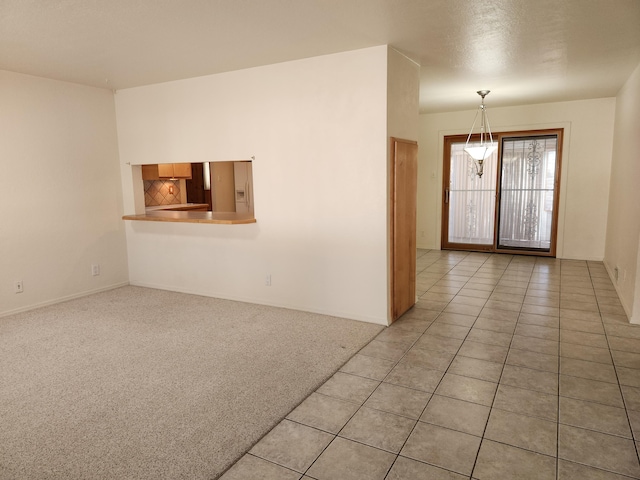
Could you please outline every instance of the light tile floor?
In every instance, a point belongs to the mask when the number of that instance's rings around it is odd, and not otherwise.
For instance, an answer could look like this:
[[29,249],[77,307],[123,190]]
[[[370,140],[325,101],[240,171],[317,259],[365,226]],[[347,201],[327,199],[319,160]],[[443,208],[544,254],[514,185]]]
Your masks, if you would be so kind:
[[640,326],[630,326],[603,263],[505,255],[419,250],[417,264],[417,288],[420,298],[414,308],[375,338],[262,439],[223,476],[224,480],[252,479],[387,480],[466,479],[577,479],[620,480],[640,477]]

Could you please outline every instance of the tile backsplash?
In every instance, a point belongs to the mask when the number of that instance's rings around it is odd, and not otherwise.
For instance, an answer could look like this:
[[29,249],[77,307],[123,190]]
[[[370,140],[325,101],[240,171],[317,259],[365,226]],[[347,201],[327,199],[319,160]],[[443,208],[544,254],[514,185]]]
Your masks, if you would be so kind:
[[[181,202],[180,181],[178,180],[174,181],[170,180],[144,180],[145,206],[152,206],[178,204],[183,203]],[[170,193],[171,188],[172,187],[172,193]]]

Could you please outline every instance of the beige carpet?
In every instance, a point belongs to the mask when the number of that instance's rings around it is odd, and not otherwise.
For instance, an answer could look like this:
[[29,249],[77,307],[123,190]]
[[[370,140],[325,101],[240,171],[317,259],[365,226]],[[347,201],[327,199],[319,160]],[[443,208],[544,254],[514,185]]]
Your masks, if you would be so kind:
[[136,287],[127,287],[0,319],[0,479],[217,479],[228,466],[383,328],[372,324],[307,313]]

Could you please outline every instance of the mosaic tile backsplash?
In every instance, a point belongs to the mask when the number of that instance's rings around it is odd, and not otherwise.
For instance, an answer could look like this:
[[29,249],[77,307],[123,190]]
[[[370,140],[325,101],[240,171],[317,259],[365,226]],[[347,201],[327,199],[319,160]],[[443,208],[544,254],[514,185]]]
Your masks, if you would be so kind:
[[[174,181],[168,180],[144,180],[145,206],[152,206],[178,204],[181,204],[180,181],[178,180]],[[172,187],[172,193],[170,193],[171,188]]]

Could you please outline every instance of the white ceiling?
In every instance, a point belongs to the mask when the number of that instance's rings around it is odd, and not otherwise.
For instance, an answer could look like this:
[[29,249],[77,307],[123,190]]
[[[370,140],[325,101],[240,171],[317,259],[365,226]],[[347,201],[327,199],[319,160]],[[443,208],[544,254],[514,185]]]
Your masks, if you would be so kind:
[[112,89],[151,84],[385,44],[389,44],[421,65],[421,112],[438,112],[475,108],[479,100],[475,90],[490,89],[487,105],[501,106],[614,96],[640,61],[640,0],[0,0],[0,69]]

